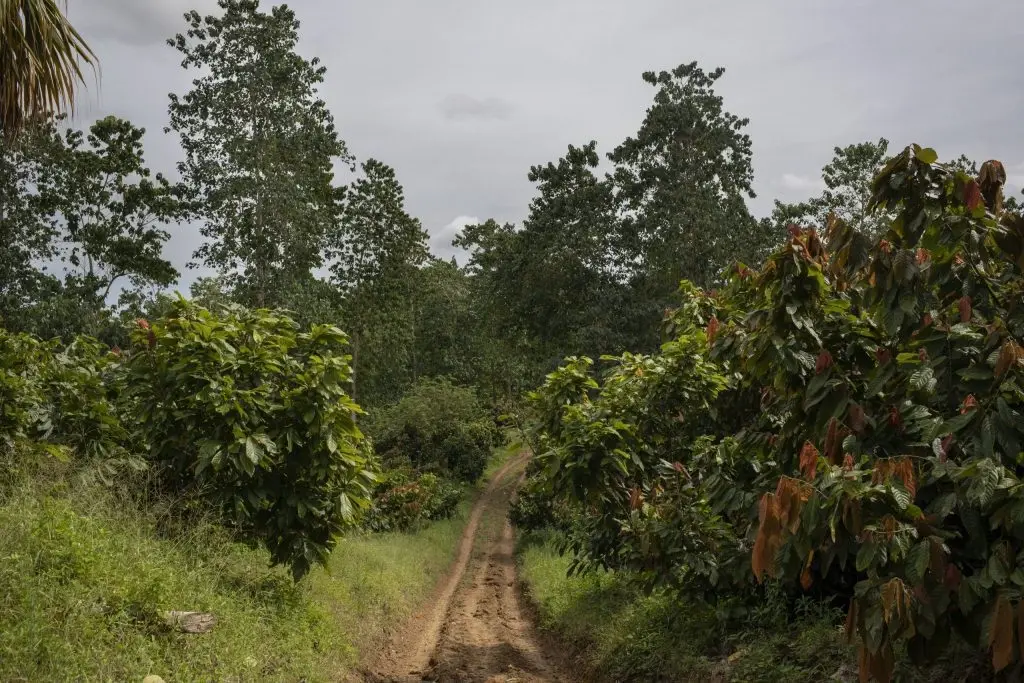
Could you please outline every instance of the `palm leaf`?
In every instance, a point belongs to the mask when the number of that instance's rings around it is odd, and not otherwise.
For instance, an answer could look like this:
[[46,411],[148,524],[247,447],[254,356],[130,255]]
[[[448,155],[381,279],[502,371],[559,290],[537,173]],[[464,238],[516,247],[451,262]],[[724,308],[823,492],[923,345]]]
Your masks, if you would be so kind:
[[0,0],[0,130],[5,138],[12,139],[33,120],[64,110],[73,110],[76,86],[84,81],[81,63],[95,67],[96,56],[81,36],[68,21],[61,9],[60,0]]

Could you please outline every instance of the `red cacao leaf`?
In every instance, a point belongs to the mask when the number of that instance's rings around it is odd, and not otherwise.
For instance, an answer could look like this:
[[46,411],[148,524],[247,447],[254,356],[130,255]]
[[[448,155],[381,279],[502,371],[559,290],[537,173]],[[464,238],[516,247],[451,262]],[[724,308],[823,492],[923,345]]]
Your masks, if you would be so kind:
[[964,187],[964,202],[968,209],[972,212],[983,205],[983,198],[981,190],[977,182],[973,180],[969,180]]
[[972,315],[972,298],[966,295],[961,297],[958,303],[959,313],[961,322],[964,323],[970,322]]
[[799,466],[802,473],[807,480],[813,481],[815,477],[818,460],[820,454],[817,448],[810,441],[806,441],[801,450],[799,458]]
[[832,464],[837,464],[841,451],[841,441],[839,438],[838,420],[833,417],[829,421],[824,444],[824,453],[827,460]]
[[996,671],[1000,671],[1008,666],[1014,659],[1013,645],[1014,641],[1014,611],[1006,595],[1000,595],[996,602],[990,628],[990,637],[989,644],[992,649],[992,664]]
[[941,453],[940,458],[940,462],[946,462],[954,440],[953,434],[949,434],[942,439],[940,449]]
[[833,358],[827,350],[822,350],[817,357],[815,368],[815,374],[820,374],[825,370],[832,366],[833,362]]
[[811,572],[811,566],[814,555],[814,551],[812,549],[809,553],[806,561],[800,576],[800,583],[804,591],[809,591],[813,584],[813,578]]
[[861,433],[864,431],[865,423],[865,414],[863,409],[859,404],[851,403],[848,411],[849,427],[856,433]]
[[716,316],[712,316],[708,323],[707,328],[707,337],[709,341],[713,340],[717,333],[719,329],[719,322]]

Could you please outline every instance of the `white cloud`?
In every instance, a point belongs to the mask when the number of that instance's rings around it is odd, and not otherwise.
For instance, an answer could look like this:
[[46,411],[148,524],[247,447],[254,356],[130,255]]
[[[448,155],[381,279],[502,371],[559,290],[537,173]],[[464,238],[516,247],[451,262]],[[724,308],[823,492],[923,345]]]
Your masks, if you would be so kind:
[[459,215],[443,227],[437,230],[430,230],[430,246],[432,253],[441,258],[447,259],[454,255],[461,262],[460,256],[465,252],[452,246],[452,241],[456,235],[468,225],[475,225],[481,223],[481,219],[475,216]]
[[821,178],[814,178],[785,172],[782,176],[782,186],[787,189],[809,192],[815,192],[825,189],[825,184]]

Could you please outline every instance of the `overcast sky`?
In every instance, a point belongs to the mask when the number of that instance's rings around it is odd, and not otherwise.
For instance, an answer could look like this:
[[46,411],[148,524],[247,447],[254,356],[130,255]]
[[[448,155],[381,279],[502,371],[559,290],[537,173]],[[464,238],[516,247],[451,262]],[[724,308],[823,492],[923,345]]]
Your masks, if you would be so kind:
[[[798,200],[816,192],[821,167],[832,157],[832,147],[886,136],[894,149],[915,141],[936,148],[943,160],[964,153],[977,160],[1002,159],[1018,192],[1024,184],[1024,2],[944,0],[735,0],[505,0],[297,0],[291,3],[301,21],[299,52],[320,58],[328,69],[322,95],[335,116],[340,133],[360,161],[372,156],[395,167],[406,192],[408,209],[430,232],[435,253],[451,253],[450,240],[462,222],[479,220],[522,221],[534,190],[525,177],[530,165],[558,159],[569,145],[596,139],[604,153],[638,128],[654,90],[640,79],[642,71],[667,69],[696,59],[704,68],[727,67],[718,89],[729,112],[749,118],[758,198],[751,203],[756,215],[769,213],[773,199]],[[71,0],[70,17],[99,56],[102,77],[82,96],[76,121],[80,126],[111,112],[147,128],[147,161],[154,170],[170,171],[180,155],[174,136],[164,134],[169,92],[185,93],[192,76],[179,67],[179,54],[164,41],[186,27],[181,14],[194,8],[205,14],[217,8],[212,0]],[[182,269],[200,239],[194,226],[177,228],[167,250],[188,284],[196,274]]]

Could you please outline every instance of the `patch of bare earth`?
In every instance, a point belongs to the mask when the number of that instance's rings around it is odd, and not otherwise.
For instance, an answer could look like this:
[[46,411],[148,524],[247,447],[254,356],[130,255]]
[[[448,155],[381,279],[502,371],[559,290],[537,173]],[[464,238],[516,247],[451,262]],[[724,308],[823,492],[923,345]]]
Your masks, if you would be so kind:
[[532,683],[542,681],[567,683],[571,679],[548,657],[523,605],[516,578],[513,531],[507,520],[507,510],[526,459],[524,454],[509,462],[495,474],[473,509],[460,543],[456,562],[441,584],[430,608],[410,621],[385,648],[364,676],[365,681],[461,683]]

